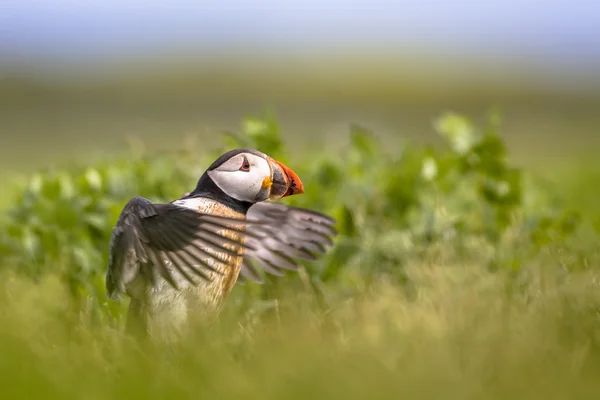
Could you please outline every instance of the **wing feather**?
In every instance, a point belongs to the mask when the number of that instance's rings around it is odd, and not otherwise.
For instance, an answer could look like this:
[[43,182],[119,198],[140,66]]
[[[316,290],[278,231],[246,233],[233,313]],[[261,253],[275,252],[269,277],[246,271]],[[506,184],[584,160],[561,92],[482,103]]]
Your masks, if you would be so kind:
[[[125,292],[127,284],[135,279],[142,265],[153,265],[153,274],[161,276],[177,289],[177,283],[167,265],[171,266],[192,284],[197,284],[193,275],[209,281],[208,271],[218,272],[207,260],[211,258],[216,262],[228,264],[236,259],[231,257],[223,258],[218,254],[240,256],[225,245],[235,245],[239,249],[246,249],[243,239],[246,222],[242,220],[205,214],[170,203],[152,203],[147,199],[137,196],[131,199],[124,207],[113,230],[110,243],[108,268],[106,278],[106,287],[109,297],[115,299]],[[236,222],[235,226],[231,226],[231,222]],[[227,233],[230,237],[222,236]]]
[[246,229],[248,249],[246,249],[241,271],[243,277],[257,283],[263,283],[254,262],[259,264],[265,272],[278,276],[283,276],[282,269],[297,270],[298,266],[294,259],[313,260],[317,259],[315,253],[322,254],[333,244],[332,237],[338,234],[334,227],[335,220],[323,214],[309,210],[288,206],[280,203],[263,202],[252,205],[247,214],[248,225]]
[[[142,197],[134,197],[125,205],[113,230],[110,245],[109,263],[106,279],[106,286],[109,297],[114,298],[125,292],[127,284],[133,280],[139,272],[141,265],[152,265],[153,277],[161,276],[177,289],[178,285],[167,265],[171,266],[186,280],[194,285],[198,284],[195,277],[210,281],[209,272],[219,272],[208,260],[212,258],[213,262],[229,264],[241,254],[227,247],[233,245],[245,252],[241,272],[242,277],[257,283],[264,282],[259,270],[278,276],[284,276],[283,270],[298,270],[298,265],[294,259],[315,260],[317,254],[323,254],[333,243],[332,239],[337,233],[334,227],[335,220],[325,215],[313,211],[270,202],[257,203],[249,209],[246,220],[205,214],[189,208],[171,203],[155,204]],[[226,232],[228,238],[216,231]]]

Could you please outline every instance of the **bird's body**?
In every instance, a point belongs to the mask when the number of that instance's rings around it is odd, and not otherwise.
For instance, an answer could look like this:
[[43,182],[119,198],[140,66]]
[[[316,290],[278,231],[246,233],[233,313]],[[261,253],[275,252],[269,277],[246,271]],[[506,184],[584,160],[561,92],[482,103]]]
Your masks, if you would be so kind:
[[[170,337],[174,334],[178,334],[191,315],[200,318],[208,318],[218,311],[235,285],[241,269],[244,251],[242,247],[229,244],[223,244],[232,250],[240,252],[241,256],[235,257],[231,255],[222,253],[217,256],[224,259],[225,263],[219,262],[208,256],[206,260],[216,271],[205,271],[208,279],[198,279],[196,286],[180,275],[173,275],[179,289],[174,288],[167,280],[161,278],[154,284],[146,275],[140,274],[127,286],[127,292],[131,297],[128,316],[128,330],[132,332],[145,330],[152,334],[158,330],[161,337]],[[201,213],[227,217],[244,219],[245,215],[209,198],[196,198],[188,200],[179,200],[174,203]],[[219,229],[218,234],[239,240],[239,234]],[[168,269],[172,271],[172,267],[167,265]]]
[[314,259],[314,252],[325,252],[325,246],[332,244],[329,236],[334,234],[332,219],[316,212],[262,201],[304,192],[302,183],[291,170],[261,153],[246,149],[238,149],[227,153],[217,160],[200,179],[194,191],[170,203],[156,204],[140,197],[133,197],[124,208],[114,229],[111,241],[107,285],[109,297],[117,299],[122,292],[131,298],[127,322],[127,331],[146,333],[168,339],[178,334],[192,317],[203,319],[216,315],[238,280],[240,273],[250,280],[261,282],[261,278],[253,262],[258,262],[265,271],[280,276],[279,268],[297,269],[293,258]]

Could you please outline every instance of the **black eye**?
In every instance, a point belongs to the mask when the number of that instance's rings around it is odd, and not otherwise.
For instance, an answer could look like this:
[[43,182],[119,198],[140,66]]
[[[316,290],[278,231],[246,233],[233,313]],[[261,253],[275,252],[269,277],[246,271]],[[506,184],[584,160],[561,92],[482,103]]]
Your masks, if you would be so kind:
[[240,168],[241,171],[249,172],[250,170],[250,165],[245,156],[242,163],[242,164]]

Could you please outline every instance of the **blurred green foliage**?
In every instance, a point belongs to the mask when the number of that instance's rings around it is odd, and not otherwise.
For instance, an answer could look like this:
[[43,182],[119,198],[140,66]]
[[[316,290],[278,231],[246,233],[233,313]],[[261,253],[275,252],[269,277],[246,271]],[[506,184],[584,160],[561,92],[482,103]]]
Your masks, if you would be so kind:
[[[268,300],[279,287],[308,283],[320,295],[324,289],[350,295],[358,288],[385,275],[401,282],[406,279],[402,266],[441,246],[452,250],[459,257],[469,257],[469,243],[477,243],[475,251],[483,268],[519,268],[524,252],[531,258],[548,245],[568,238],[579,226],[578,214],[537,204],[529,206],[524,198],[524,190],[540,191],[533,183],[524,189],[522,171],[509,164],[506,148],[500,133],[500,116],[492,111],[485,126],[478,128],[466,117],[453,113],[442,114],[434,123],[435,131],[445,140],[442,147],[426,147],[407,143],[400,149],[389,149],[368,130],[359,126],[351,126],[347,145],[334,154],[315,147],[300,157],[285,148],[276,119],[270,114],[244,119],[240,133],[227,133],[218,148],[200,155],[196,146],[188,146],[180,151],[164,154],[148,154],[133,147],[126,153],[94,165],[50,169],[35,174],[14,188],[15,203],[7,212],[0,256],[1,266],[13,268],[35,280],[46,274],[59,274],[68,285],[76,308],[93,303],[94,309],[118,317],[122,309],[105,299],[104,282],[108,245],[112,228],[124,204],[135,194],[156,201],[170,201],[190,191],[203,169],[222,152],[238,147],[255,148],[293,166],[305,183],[306,194],[288,199],[288,203],[328,213],[337,219],[340,235],[333,250],[320,260],[307,266],[309,275],[293,274],[285,280],[269,277],[266,286],[249,285],[244,291],[247,296]],[[519,262],[510,254],[519,254]]]
[[[0,397],[89,398],[239,397],[268,399],[320,397],[439,398],[572,398],[597,393],[600,367],[599,210],[592,171],[582,177],[572,172],[554,184],[512,164],[502,135],[499,114],[492,110],[481,127],[459,113],[445,113],[435,120],[432,127],[442,140],[441,146],[426,146],[409,142],[393,149],[363,126],[351,126],[346,143],[329,151],[317,143],[301,154],[285,146],[276,118],[270,114],[246,118],[239,133],[229,133],[210,151],[200,144],[185,144],[179,152],[149,153],[134,145],[127,151],[92,165],[55,167],[28,176],[3,193],[12,200],[0,223]],[[286,198],[285,202],[335,216],[340,234],[329,254],[282,278],[268,276],[264,286],[249,283],[236,287],[219,320],[207,330],[194,332],[190,340],[168,348],[137,343],[121,335],[124,305],[105,300],[104,279],[110,233],[124,204],[135,194],[157,201],[170,201],[190,191],[203,170],[221,153],[235,147],[254,147],[290,165],[304,181],[306,194]]]

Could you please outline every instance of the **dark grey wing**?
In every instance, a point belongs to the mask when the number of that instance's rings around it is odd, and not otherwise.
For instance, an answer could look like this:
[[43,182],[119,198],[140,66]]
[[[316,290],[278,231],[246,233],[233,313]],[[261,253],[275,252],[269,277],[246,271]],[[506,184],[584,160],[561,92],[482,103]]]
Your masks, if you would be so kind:
[[299,267],[294,259],[315,260],[317,254],[324,254],[328,246],[333,244],[332,239],[337,233],[334,228],[335,220],[323,214],[305,209],[288,206],[280,203],[262,202],[251,206],[246,216],[248,221],[246,243],[251,249],[246,250],[241,271],[242,276],[257,283],[262,283],[263,281],[256,264],[268,273],[279,276],[283,275],[283,270],[295,270]]
[[[106,287],[109,297],[115,299],[125,291],[126,285],[136,277],[142,265],[153,265],[153,276],[158,273],[174,287],[179,288],[166,265],[170,263],[184,278],[193,284],[197,284],[193,276],[209,280],[208,271],[217,272],[212,265],[216,262],[227,264],[234,261],[240,254],[223,246],[228,244],[244,250],[248,247],[243,243],[245,224],[243,220],[208,215],[170,203],[162,204],[153,203],[144,198],[135,196],[125,205],[113,230],[110,244],[108,268],[106,278]],[[238,239],[223,236],[216,231],[238,234],[230,236]]]

